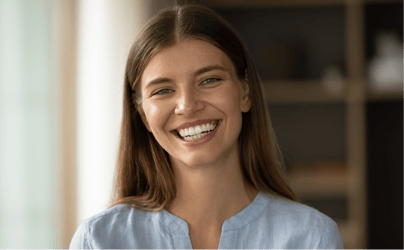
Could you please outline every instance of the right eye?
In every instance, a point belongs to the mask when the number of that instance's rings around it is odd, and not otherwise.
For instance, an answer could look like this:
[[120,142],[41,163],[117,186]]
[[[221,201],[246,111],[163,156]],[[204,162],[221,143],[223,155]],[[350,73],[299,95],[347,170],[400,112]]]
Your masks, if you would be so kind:
[[[217,78],[211,77],[213,78],[209,78],[203,81],[202,83],[207,84],[212,84],[216,82],[223,80],[219,78]],[[157,91],[151,96],[158,95],[163,95],[167,93],[170,93],[168,92],[163,92],[166,91],[173,91],[169,89],[162,89]]]
[[163,91],[167,90],[168,91],[172,91],[169,89],[164,89],[156,91],[153,95],[163,95],[161,94],[162,92],[165,93],[169,93],[167,92],[163,92]]

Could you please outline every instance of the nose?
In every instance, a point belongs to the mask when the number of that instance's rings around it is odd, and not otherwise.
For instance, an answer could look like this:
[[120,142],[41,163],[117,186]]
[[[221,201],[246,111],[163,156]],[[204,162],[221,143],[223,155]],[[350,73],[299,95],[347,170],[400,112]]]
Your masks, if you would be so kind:
[[180,92],[178,95],[177,108],[176,106],[175,113],[178,115],[183,115],[186,117],[191,117],[195,115],[198,111],[202,110],[205,106],[204,101],[203,103],[202,97],[198,91],[191,87],[188,87],[178,90]]

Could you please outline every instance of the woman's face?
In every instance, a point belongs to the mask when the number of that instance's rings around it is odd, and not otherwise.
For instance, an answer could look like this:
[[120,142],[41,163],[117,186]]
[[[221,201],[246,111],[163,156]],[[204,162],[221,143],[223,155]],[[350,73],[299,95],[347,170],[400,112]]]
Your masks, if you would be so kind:
[[[250,108],[250,100],[245,93],[244,82],[240,82],[236,76],[235,70],[229,57],[222,51],[208,42],[193,39],[180,42],[173,46],[160,51],[154,55],[142,74],[141,81],[141,88],[143,100],[142,106],[139,110],[145,125],[159,143],[169,153],[171,163],[190,166],[200,166],[212,164],[220,160],[237,150],[237,144],[242,124],[242,112],[248,112]],[[179,129],[183,125],[187,128],[192,127],[196,129],[195,133],[205,135],[198,139],[190,140],[181,139],[177,132],[186,132]],[[217,126],[209,135],[202,131],[213,129],[201,124],[210,124],[219,121]],[[196,127],[198,123],[201,130]]]

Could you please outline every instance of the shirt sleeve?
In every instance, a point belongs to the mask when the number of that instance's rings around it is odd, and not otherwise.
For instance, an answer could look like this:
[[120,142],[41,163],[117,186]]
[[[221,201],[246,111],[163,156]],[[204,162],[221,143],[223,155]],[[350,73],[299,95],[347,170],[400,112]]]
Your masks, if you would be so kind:
[[321,241],[318,247],[318,249],[344,249],[342,238],[339,232],[338,226],[336,222],[332,220],[330,220],[330,224],[329,222],[324,230]]
[[87,227],[87,222],[85,221],[81,223],[77,229],[71,241],[69,249],[92,249],[90,245],[89,239],[89,235]]

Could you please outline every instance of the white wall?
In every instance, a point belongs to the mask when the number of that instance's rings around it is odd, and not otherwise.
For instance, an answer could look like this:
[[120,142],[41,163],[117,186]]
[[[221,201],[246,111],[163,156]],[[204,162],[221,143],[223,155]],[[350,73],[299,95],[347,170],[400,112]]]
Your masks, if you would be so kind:
[[82,221],[106,209],[111,193],[113,173],[117,158],[121,118],[122,114],[123,84],[125,65],[130,48],[136,36],[145,23],[149,12],[149,1],[134,0],[78,0],[78,28],[77,81],[77,148],[78,166],[77,175],[78,205],[77,224]]
[[57,162],[57,104],[55,100],[55,90],[57,84],[51,81],[52,69],[51,37],[50,11],[53,3],[47,0],[0,0],[0,222],[0,249],[9,248],[52,248],[57,244],[55,234],[56,221],[58,216],[56,212],[57,183],[55,178],[58,167]]

